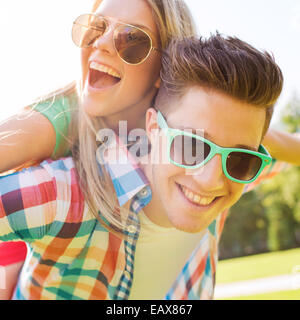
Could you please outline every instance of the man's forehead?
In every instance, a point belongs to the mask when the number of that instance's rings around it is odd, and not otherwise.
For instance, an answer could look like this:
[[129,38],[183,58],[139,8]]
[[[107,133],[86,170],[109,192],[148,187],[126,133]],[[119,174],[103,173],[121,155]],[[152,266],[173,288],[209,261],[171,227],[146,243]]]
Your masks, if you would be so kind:
[[266,117],[266,110],[240,101],[234,98],[216,91],[204,89],[200,87],[193,87],[188,90],[176,104],[176,101],[168,111],[168,118],[172,126],[182,130],[189,130],[195,134],[200,131],[200,135],[223,147],[235,147],[244,148],[252,150],[257,150],[261,141],[262,133]]
[[[199,129],[191,128],[183,126],[179,126],[176,128],[185,132],[193,133],[194,135],[202,137],[215,143],[215,138],[209,132],[204,130],[205,129]],[[235,144],[230,147],[245,149],[256,151],[259,149],[255,147],[253,147],[250,145],[243,144],[239,143]]]

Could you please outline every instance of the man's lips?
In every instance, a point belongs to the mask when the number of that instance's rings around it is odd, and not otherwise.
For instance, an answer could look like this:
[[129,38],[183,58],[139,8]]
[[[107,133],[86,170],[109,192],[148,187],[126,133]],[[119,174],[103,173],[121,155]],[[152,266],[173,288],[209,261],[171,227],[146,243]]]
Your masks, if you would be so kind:
[[200,194],[194,192],[183,185],[176,183],[177,186],[181,194],[185,199],[187,201],[191,204],[198,207],[199,208],[205,208],[207,209],[213,206],[221,197],[222,196],[204,196]]

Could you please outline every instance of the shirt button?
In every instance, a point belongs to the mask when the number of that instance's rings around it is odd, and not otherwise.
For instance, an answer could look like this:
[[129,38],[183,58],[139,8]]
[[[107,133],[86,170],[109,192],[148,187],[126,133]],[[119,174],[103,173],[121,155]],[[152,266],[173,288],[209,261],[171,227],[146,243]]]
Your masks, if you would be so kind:
[[140,193],[141,196],[144,197],[148,195],[148,191],[147,188],[145,188],[141,190]]
[[135,233],[137,229],[134,225],[130,225],[130,227],[129,225],[127,229],[129,233]]

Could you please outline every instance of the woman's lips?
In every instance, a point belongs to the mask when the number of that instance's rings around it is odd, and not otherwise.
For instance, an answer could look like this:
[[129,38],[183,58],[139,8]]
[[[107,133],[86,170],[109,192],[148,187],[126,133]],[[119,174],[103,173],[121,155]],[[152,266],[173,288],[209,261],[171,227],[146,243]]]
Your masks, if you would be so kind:
[[100,90],[100,91],[108,89],[116,85],[120,82],[121,79],[113,76],[105,72],[100,71],[93,69],[89,69],[88,78],[89,85],[92,89],[96,90]]

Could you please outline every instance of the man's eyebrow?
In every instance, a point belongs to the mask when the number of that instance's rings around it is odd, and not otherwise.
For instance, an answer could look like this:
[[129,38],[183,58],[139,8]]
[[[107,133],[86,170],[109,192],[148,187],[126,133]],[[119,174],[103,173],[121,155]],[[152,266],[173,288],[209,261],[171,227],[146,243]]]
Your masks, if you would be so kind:
[[[177,128],[180,130],[187,131],[191,132],[196,135],[199,135],[199,133],[203,133],[203,134],[199,136],[201,136],[208,139],[209,140],[213,141],[213,137],[207,132],[202,129],[197,129],[191,128],[179,126]],[[238,148],[245,149],[257,152],[258,151],[257,149],[247,145],[242,144],[238,144],[232,147],[233,148]]]

